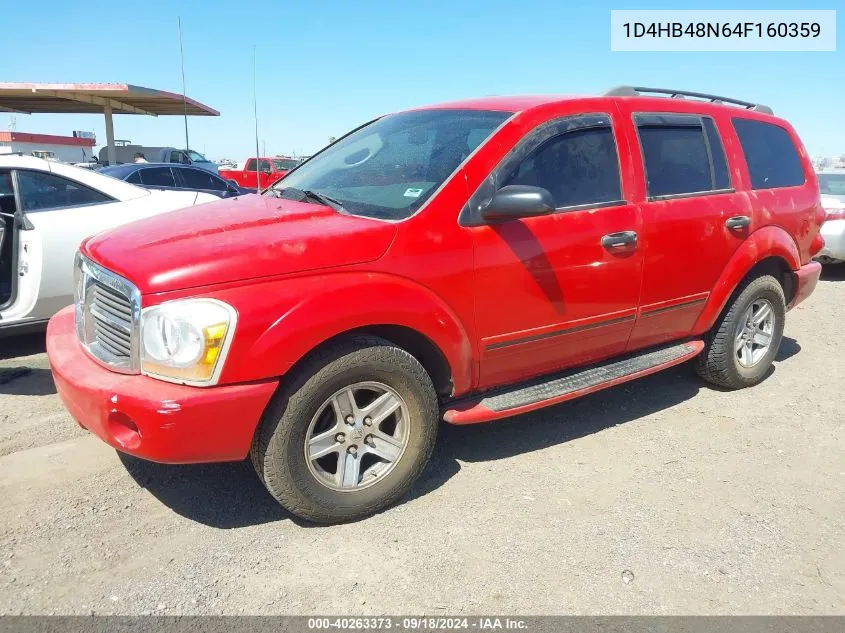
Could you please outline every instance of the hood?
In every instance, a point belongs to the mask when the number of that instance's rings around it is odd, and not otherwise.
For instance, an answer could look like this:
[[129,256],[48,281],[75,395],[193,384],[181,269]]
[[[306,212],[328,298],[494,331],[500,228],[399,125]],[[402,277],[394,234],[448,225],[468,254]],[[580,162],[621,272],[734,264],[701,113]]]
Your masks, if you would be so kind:
[[384,255],[395,234],[397,226],[385,222],[341,214],[323,205],[273,198],[251,194],[158,215],[122,226],[97,235],[83,244],[83,252],[104,267],[131,280],[143,294],[162,292],[373,261]]

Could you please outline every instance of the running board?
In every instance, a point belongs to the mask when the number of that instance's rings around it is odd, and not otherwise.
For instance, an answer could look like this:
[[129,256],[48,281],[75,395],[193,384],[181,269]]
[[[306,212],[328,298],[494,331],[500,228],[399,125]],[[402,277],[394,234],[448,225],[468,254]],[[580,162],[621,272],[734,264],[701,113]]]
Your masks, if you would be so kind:
[[495,389],[481,394],[447,403],[443,417],[446,422],[458,425],[485,422],[526,412],[566,401],[647,375],[687,361],[700,353],[705,345],[700,339],[682,343],[643,350],[620,358],[614,358],[592,365],[550,375],[511,386]]

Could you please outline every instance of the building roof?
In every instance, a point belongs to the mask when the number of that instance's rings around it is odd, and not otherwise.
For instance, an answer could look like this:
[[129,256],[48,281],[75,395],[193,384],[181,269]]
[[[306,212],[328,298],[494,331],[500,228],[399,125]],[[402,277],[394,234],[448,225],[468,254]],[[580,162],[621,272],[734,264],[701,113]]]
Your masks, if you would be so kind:
[[45,144],[66,145],[86,147],[93,147],[95,144],[95,140],[91,138],[73,137],[57,135],[41,134],[35,134],[10,131],[8,132],[0,131],[0,143],[12,143],[10,142]]
[[219,112],[201,103],[178,94],[127,84],[97,83],[18,83],[0,82],[0,112],[6,112],[30,114],[37,113],[103,113],[106,103],[111,103],[113,113],[152,115],[172,115],[219,116]]

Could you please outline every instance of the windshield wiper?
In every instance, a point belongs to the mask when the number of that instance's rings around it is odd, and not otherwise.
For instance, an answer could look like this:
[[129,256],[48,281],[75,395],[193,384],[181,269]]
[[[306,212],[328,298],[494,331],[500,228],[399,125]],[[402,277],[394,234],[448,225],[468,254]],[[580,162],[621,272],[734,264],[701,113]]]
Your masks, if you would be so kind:
[[303,193],[308,197],[321,203],[333,209],[338,212],[345,212],[342,203],[336,199],[321,193],[310,190],[304,190]]
[[301,201],[310,199],[329,207],[338,212],[343,213],[345,210],[341,202],[327,195],[311,190],[302,190],[292,187],[277,189],[273,189],[274,195],[281,198],[286,198],[288,193],[299,194]]

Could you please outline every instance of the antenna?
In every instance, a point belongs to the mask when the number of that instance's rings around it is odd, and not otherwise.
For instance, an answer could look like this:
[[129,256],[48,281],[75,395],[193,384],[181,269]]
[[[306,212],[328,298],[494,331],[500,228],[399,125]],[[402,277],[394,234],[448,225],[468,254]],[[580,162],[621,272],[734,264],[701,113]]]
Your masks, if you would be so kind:
[[257,92],[256,87],[257,83],[256,78],[256,47],[254,44],[253,51],[253,85],[255,132],[255,139],[256,161],[255,165],[256,175],[257,192],[260,196],[261,192],[260,174],[259,165],[260,161],[259,146],[258,124],[257,109]]
[[185,140],[185,149],[186,151],[190,149],[188,130],[187,109],[186,94],[185,79],[183,45],[181,23],[181,17],[177,15],[179,35],[180,55],[181,68],[183,104],[184,112]]

